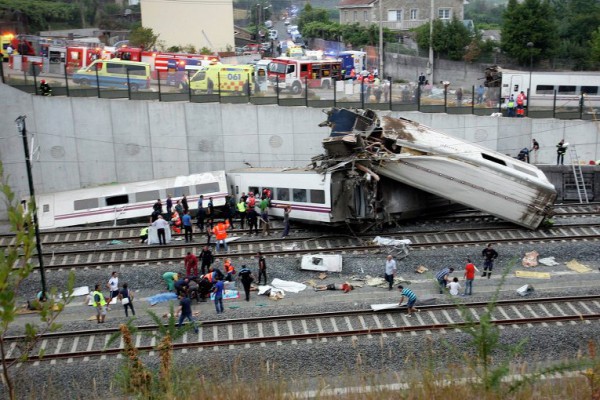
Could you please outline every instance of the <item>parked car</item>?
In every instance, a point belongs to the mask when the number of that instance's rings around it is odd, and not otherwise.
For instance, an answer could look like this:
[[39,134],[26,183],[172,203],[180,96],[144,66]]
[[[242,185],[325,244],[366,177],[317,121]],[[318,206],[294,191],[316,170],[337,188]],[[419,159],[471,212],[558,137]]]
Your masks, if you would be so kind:
[[290,19],[288,18],[286,18],[284,22],[284,23],[286,26],[290,24]]
[[272,28],[273,24],[271,20],[266,20],[264,23],[264,25],[268,28]]
[[270,40],[277,40],[278,38],[278,31],[274,29],[270,29],[269,31],[269,35],[268,36]]

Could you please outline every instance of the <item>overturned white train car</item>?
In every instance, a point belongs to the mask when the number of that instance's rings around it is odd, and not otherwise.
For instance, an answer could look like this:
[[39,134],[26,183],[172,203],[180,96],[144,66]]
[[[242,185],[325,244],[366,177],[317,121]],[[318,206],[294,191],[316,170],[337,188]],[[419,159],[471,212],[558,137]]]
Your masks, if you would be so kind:
[[365,222],[386,222],[411,218],[428,213],[437,213],[456,208],[456,204],[439,197],[384,177],[377,177],[351,167],[351,163],[334,169],[321,171],[304,168],[248,168],[229,171],[226,175],[230,191],[237,199],[244,193],[255,193],[258,197],[267,188],[271,193],[271,207],[269,211],[270,216],[282,217],[286,205],[292,206],[291,219],[312,223],[322,223],[335,225],[344,224],[357,224]]
[[330,137],[323,142],[328,154],[318,161],[328,164],[340,163],[340,157],[359,159],[363,166],[377,174],[450,200],[482,211],[530,229],[536,229],[546,217],[550,216],[556,196],[555,188],[537,167],[480,146],[445,134],[411,120],[386,116],[381,119],[371,110],[332,109],[328,114],[326,125],[332,128]]

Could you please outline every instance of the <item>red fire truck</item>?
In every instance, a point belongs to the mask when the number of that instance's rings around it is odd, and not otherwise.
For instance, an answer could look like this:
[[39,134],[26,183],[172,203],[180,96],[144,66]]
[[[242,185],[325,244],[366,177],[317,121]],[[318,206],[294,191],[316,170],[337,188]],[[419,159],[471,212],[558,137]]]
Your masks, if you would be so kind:
[[87,66],[91,64],[95,60],[103,58],[103,53],[101,47],[75,46],[70,46],[66,48],[66,53],[67,73],[72,74],[78,70]]
[[[141,48],[127,47],[120,47],[115,52],[115,57],[125,60],[145,62],[150,64],[153,79],[156,79],[159,73],[164,80],[167,76],[167,73],[169,65],[169,60],[181,60],[192,59],[199,60],[202,64],[207,63],[215,63],[220,61],[219,56],[182,53],[174,53],[150,51],[145,51]],[[185,67],[186,63],[181,64]]]
[[294,94],[300,94],[305,88],[305,83],[310,88],[321,88],[328,89],[333,87],[333,81],[341,79],[341,62],[338,60],[306,60],[284,57],[272,59],[268,67],[268,71],[269,85],[276,90],[287,90]]

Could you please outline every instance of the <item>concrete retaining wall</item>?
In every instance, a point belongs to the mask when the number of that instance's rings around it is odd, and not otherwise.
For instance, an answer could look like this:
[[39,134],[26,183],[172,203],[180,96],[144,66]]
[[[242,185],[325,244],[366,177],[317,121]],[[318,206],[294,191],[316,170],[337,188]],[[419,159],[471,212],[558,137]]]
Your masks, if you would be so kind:
[[[28,190],[22,143],[14,121],[19,115],[26,115],[28,133],[40,150],[38,161],[34,163],[34,179],[37,193],[61,191],[113,182],[126,182],[159,178],[205,171],[243,167],[245,162],[255,166],[306,166],[312,157],[321,153],[321,142],[329,130],[316,126],[326,118],[321,110],[302,107],[287,107],[226,104],[164,103],[153,101],[142,101],[32,96],[5,85],[0,85],[1,124],[0,157],[11,185],[19,196],[28,195]],[[555,160],[555,146],[562,137],[577,148],[581,160],[600,160],[598,124],[593,121],[478,117],[470,115],[424,114],[416,113],[390,113],[411,119],[510,155],[516,155],[519,149],[530,145],[533,136],[541,143],[539,162],[553,164]],[[6,219],[4,203],[0,201],[0,219]]]

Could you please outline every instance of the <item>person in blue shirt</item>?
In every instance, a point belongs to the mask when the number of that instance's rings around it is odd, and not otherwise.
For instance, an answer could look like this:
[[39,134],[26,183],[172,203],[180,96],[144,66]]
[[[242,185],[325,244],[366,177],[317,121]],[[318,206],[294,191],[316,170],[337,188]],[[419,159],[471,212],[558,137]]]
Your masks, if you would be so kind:
[[224,285],[223,280],[219,279],[215,284],[213,289],[214,297],[214,301],[217,314],[223,313],[224,312],[223,303]]
[[185,242],[187,243],[192,241],[192,219],[190,215],[189,216],[189,211],[185,210],[182,219],[183,226],[184,228]]
[[417,300],[417,296],[411,289],[405,288],[401,285],[399,285],[397,290],[401,291],[401,298],[399,302],[400,306],[406,297],[408,303],[406,304],[407,310],[407,316],[410,317],[412,312],[420,312],[420,310],[416,309],[414,306]]
[[191,299],[184,294],[178,296],[180,301],[180,305],[177,311],[179,318],[177,326],[179,328],[182,324],[185,319],[188,319],[194,328],[194,332],[198,334],[199,330],[195,320],[192,315]]

